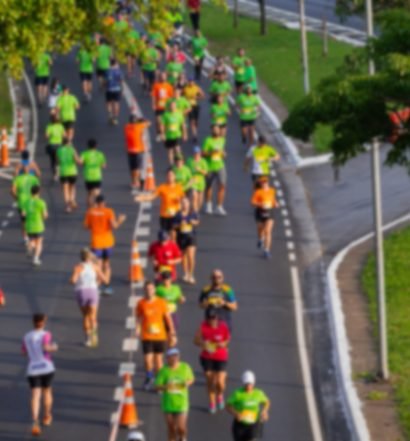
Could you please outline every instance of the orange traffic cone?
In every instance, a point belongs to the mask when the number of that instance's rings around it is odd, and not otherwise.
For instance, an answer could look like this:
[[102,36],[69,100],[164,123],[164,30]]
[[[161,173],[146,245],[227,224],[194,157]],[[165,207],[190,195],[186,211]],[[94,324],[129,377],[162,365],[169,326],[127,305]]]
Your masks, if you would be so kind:
[[5,296],[3,291],[0,287],[0,307],[1,307],[5,306],[6,302]]
[[144,185],[144,190],[147,191],[154,191],[156,186],[155,181],[154,171],[152,158],[150,154],[148,154],[147,161],[146,171],[146,175]]
[[20,152],[24,151],[26,148],[25,137],[24,133],[23,118],[22,114],[21,109],[18,109],[17,114],[17,130],[16,145],[16,149],[19,153]]
[[137,241],[134,240],[132,243],[131,257],[131,261],[129,275],[129,280],[133,283],[142,282],[144,279],[143,269],[142,269],[140,256]]
[[125,427],[133,428],[138,426],[139,421],[137,408],[134,400],[134,396],[131,378],[131,375],[128,373],[124,375],[124,392],[123,403],[120,418],[120,426]]
[[0,162],[0,166],[3,167],[8,167],[10,164],[9,156],[8,141],[8,137],[7,132],[5,128],[3,128],[1,134],[1,143]]

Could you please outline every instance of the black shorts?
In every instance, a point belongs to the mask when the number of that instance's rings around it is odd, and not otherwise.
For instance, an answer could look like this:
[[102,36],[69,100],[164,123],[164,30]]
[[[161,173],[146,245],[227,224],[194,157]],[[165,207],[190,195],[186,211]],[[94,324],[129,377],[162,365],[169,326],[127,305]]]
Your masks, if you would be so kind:
[[143,74],[145,79],[151,84],[153,84],[155,79],[155,71],[151,71],[143,70]]
[[60,147],[60,144],[48,144],[45,149],[47,154],[47,155],[51,156],[55,156],[56,154],[57,149]]
[[247,424],[239,422],[235,419],[232,426],[233,441],[253,441],[259,438],[259,423],[251,424]]
[[165,148],[170,149],[174,148],[180,145],[182,139],[178,138],[177,139],[165,140]]
[[236,81],[235,79],[235,86],[236,88],[240,88],[246,83],[243,81]]
[[251,127],[255,125],[255,119],[251,119],[253,120],[240,120],[240,125],[242,128],[245,127]]
[[161,230],[166,230],[164,231],[170,232],[173,228],[175,224],[175,217],[160,217],[160,226]]
[[199,105],[194,105],[196,106],[193,106],[188,114],[188,117],[189,121],[198,121],[199,117],[200,109]]
[[107,91],[106,94],[106,101],[109,102],[119,102],[121,99],[121,91]]
[[27,233],[28,237],[32,240],[41,238],[42,236],[43,238],[43,234],[42,232],[40,233]]
[[97,69],[97,76],[99,77],[103,77],[104,79],[107,75],[108,69]]
[[168,343],[164,340],[159,341],[147,340],[143,340],[142,343],[142,348],[143,354],[148,354],[152,353],[157,354],[161,354],[165,352],[166,348],[166,343]]
[[86,180],[85,185],[86,189],[89,191],[91,191],[95,189],[100,189],[101,187],[101,181],[96,181],[90,182],[92,181],[87,182]]
[[28,376],[27,379],[29,383],[31,389],[36,388],[43,388],[43,389],[51,387],[51,384],[54,376],[54,372],[51,373],[42,375],[34,376]]
[[43,85],[48,85],[49,81],[49,77],[47,76],[45,77],[35,77],[35,84],[36,86]]
[[24,223],[26,218],[23,214],[22,210],[20,209],[18,209],[19,216],[21,221],[22,222]]
[[206,372],[210,371],[217,372],[222,372],[226,371],[227,365],[227,361],[213,360],[200,357],[200,363],[205,373]]
[[158,116],[160,116],[164,114],[165,110],[166,109],[156,109],[155,111],[155,115]]
[[90,81],[92,80],[93,74],[92,73],[80,72],[80,77],[81,81]]
[[76,122],[73,121],[63,121],[62,123],[65,129],[68,130],[73,128],[74,127],[74,123]]
[[178,233],[177,236],[177,243],[180,249],[185,251],[188,247],[192,246],[196,246],[196,239],[195,235],[191,234]]
[[142,153],[128,153],[128,158],[129,166],[130,170],[134,171],[135,170],[141,170],[143,165],[143,158],[144,154]]
[[271,209],[267,209],[259,208],[259,207],[255,209],[255,214],[254,212],[256,222],[261,222],[263,223],[271,219],[273,219],[273,210]]
[[76,183],[77,177],[78,176],[66,176],[64,177],[60,177],[60,183],[65,184],[67,183],[72,185]]

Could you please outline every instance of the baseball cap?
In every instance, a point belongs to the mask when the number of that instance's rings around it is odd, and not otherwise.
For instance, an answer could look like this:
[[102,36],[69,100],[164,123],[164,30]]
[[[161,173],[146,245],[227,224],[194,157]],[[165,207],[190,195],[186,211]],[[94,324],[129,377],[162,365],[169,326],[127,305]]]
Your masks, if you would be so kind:
[[242,375],[241,380],[242,378],[242,383],[245,385],[249,384],[254,385],[256,381],[255,374],[251,371],[245,371]]
[[201,151],[201,147],[199,146],[195,146],[193,149],[193,151],[196,155],[196,153],[200,153]]
[[180,350],[178,348],[174,347],[169,349],[166,352],[166,356],[168,357],[180,355]]
[[133,431],[129,433],[128,436],[127,440],[130,441],[145,441],[145,437],[142,432],[138,431]]
[[167,240],[169,237],[168,233],[164,230],[160,230],[158,234],[158,240],[161,242]]

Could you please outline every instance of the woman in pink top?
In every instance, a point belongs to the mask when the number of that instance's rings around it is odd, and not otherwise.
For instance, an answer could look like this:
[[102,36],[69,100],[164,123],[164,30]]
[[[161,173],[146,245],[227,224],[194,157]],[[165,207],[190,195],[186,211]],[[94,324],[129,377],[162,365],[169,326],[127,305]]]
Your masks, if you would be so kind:
[[227,374],[226,370],[228,359],[228,345],[230,341],[230,332],[228,326],[222,321],[218,320],[218,311],[214,308],[210,308],[206,310],[206,318],[199,328],[195,336],[194,343],[203,349],[200,355],[200,361],[206,377],[207,383],[207,389],[209,400],[209,412],[214,415],[217,410],[223,410],[225,406],[224,396]]

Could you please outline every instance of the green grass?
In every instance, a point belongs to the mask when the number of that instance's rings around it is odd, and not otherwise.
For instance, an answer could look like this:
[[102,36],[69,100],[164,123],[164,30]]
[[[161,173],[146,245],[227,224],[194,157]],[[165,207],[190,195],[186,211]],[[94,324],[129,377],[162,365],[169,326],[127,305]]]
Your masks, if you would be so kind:
[[[214,55],[233,55],[238,47],[244,47],[254,63],[259,77],[266,85],[283,103],[290,110],[304,95],[301,63],[300,40],[300,33],[271,23],[268,24],[268,32],[266,36],[259,35],[259,21],[251,18],[240,17],[238,29],[234,29],[232,25],[232,14],[214,6],[204,5],[201,20],[201,29],[210,41],[210,49]],[[329,55],[323,58],[322,51],[323,46],[321,36],[309,32],[308,37],[311,87],[315,87],[321,79],[334,73],[335,69],[342,64],[344,57],[352,51],[351,46],[329,39]],[[312,138],[318,152],[322,152],[328,150],[329,141],[332,139],[330,129],[321,127]]]
[[[410,227],[389,236],[385,242],[387,319],[388,327],[389,361],[394,391],[401,423],[409,440],[410,438],[410,272],[409,268],[410,262]],[[362,275],[362,286],[369,300],[371,319],[374,325],[374,332],[377,337],[376,321],[377,317],[377,309],[375,283],[375,255],[371,254],[366,263]]]
[[9,130],[12,124],[12,119],[13,112],[8,85],[6,73],[0,73],[0,128],[5,126]]

